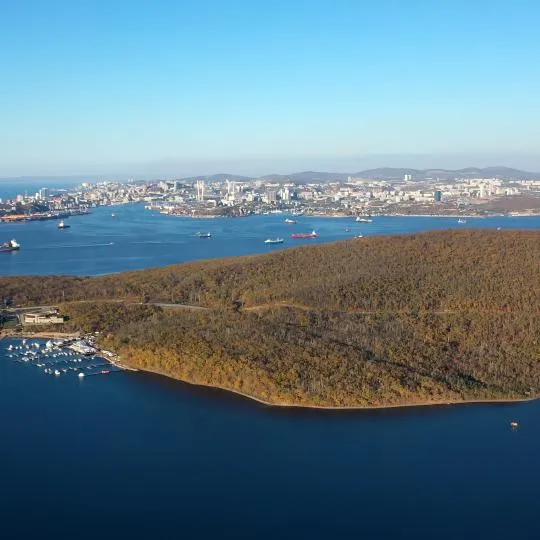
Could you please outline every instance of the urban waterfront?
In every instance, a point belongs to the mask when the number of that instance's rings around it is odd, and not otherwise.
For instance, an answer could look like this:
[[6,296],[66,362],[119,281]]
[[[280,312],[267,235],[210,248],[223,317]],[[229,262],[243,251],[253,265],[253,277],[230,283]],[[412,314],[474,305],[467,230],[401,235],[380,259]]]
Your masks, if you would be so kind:
[[[145,210],[143,204],[128,204],[112,207],[100,207],[93,209],[90,215],[69,217],[66,222],[71,228],[59,231],[57,221],[0,224],[0,242],[15,239],[22,245],[20,251],[0,254],[0,275],[52,275],[56,274],[95,275],[139,269],[195,260],[262,253],[300,245],[349,239],[361,234],[365,236],[380,234],[405,234],[428,230],[469,227],[487,228],[540,229],[540,216],[522,217],[503,216],[499,217],[469,218],[461,225],[455,217],[373,217],[373,223],[356,223],[353,218],[295,217],[297,224],[285,224],[288,213],[232,218],[195,219],[169,216]],[[292,240],[290,234],[300,232],[310,232],[316,230],[319,237],[314,239]],[[264,244],[266,238],[282,237],[285,243],[272,245]],[[211,238],[198,238],[196,232],[211,232]]]
[[[188,385],[151,374],[126,372],[103,377],[48,377],[32,367],[9,359],[6,340],[0,342],[0,459],[4,466],[0,501],[6,538],[119,536],[133,538],[213,538],[225,535],[238,538],[535,538],[537,529],[540,437],[540,403],[462,405],[348,412],[276,409],[225,392]],[[287,213],[231,219],[189,219],[148,212],[141,204],[94,208],[91,215],[70,217],[68,230],[58,230],[55,222],[0,224],[2,239],[16,238],[23,246],[19,252],[0,254],[1,275],[46,274],[96,275],[200,259],[259,253],[301,245],[379,234],[412,233],[426,230],[465,227],[540,229],[540,217],[468,218],[465,225],[450,217],[375,217],[372,223],[356,223],[353,219],[299,217],[295,225],[284,224]],[[317,239],[293,241],[289,234],[314,230],[320,235]],[[284,245],[264,245],[265,238],[283,236]],[[197,238],[199,230],[212,233],[211,238]],[[520,421],[517,431],[510,428],[512,419]]]

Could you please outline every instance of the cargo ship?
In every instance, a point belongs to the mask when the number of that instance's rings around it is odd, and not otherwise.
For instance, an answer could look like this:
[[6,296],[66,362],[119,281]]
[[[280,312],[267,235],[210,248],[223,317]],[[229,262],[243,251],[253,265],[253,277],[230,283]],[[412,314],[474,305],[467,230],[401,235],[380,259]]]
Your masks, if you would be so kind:
[[20,249],[20,244],[14,239],[0,244],[0,252],[9,252],[16,251]]
[[318,237],[317,233],[314,230],[310,233],[300,233],[292,234],[291,237],[293,239],[305,239],[316,238]]

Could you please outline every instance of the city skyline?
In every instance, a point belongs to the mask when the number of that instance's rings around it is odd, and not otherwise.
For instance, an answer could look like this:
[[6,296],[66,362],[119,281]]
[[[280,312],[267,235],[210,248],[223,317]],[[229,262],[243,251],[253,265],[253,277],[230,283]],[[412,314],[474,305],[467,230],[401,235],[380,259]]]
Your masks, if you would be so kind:
[[161,2],[152,5],[140,2],[93,2],[82,7],[62,0],[42,4],[26,1],[3,5],[0,27],[0,55],[5,75],[0,95],[4,107],[0,143],[0,176],[106,174],[189,176],[229,171],[238,174],[257,175],[305,170],[352,171],[375,167],[454,168],[497,165],[540,171],[540,112],[535,101],[540,89],[540,74],[533,69],[540,46],[535,24],[540,8],[534,1],[434,3],[420,0],[408,2],[277,2],[262,5],[249,2]]

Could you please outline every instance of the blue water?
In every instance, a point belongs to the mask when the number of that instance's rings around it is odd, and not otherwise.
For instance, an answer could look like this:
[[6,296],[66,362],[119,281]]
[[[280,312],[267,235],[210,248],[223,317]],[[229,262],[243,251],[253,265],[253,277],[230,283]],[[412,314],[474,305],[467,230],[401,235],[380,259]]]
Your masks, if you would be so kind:
[[4,200],[15,199],[16,196],[20,194],[25,195],[33,195],[38,192],[40,188],[47,187],[53,191],[60,189],[65,189],[78,184],[85,180],[80,179],[74,180],[75,179],[70,180],[65,178],[59,179],[46,178],[41,180],[31,179],[22,179],[16,182],[0,179],[0,199]]
[[[361,539],[456,539],[539,538],[540,510],[540,401],[515,405],[479,405],[352,412],[276,410],[221,391],[192,387],[166,378],[140,373],[116,373],[79,380],[76,376],[49,377],[30,365],[16,363],[6,355],[7,340],[0,343],[0,525],[1,538],[138,538]],[[373,224],[358,224],[346,219],[299,218],[296,226],[286,226],[283,214],[242,219],[198,221],[152,214],[140,205],[95,209],[93,215],[69,218],[70,230],[58,231],[55,222],[0,225],[0,239],[14,237],[24,245],[19,253],[0,254],[0,274],[99,274],[197,259],[265,252],[301,244],[336,240],[358,235],[401,233],[459,226],[454,218],[376,218]],[[540,218],[469,219],[465,227],[540,228]],[[322,235],[316,240],[291,242],[290,232],[314,229]],[[263,239],[277,235],[287,238],[283,246],[264,246]],[[207,241],[194,236],[198,230],[213,232]],[[508,425],[513,418],[520,420],[520,428],[513,432]]]
[[[540,217],[515,217],[469,218],[465,225],[459,225],[456,218],[406,217],[377,217],[372,224],[355,223],[353,219],[299,217],[295,226],[283,223],[287,214],[262,215],[245,218],[195,220],[190,218],[172,217],[145,210],[142,204],[96,208],[91,215],[70,217],[66,222],[72,227],[65,230],[57,230],[58,221],[0,224],[0,242],[14,238],[22,245],[21,251],[0,254],[0,275],[57,274],[93,275],[159,266],[192,260],[259,253],[301,245],[351,238],[359,234],[365,235],[405,233],[454,227],[516,228],[540,229]],[[310,232],[314,229],[320,235],[318,239],[298,240],[289,239],[292,232]],[[266,237],[284,237],[285,244],[273,245],[263,244]],[[210,239],[202,239],[195,236],[198,231],[213,233]]]
[[[477,405],[343,413],[272,409],[227,393],[193,387],[161,377],[138,373],[119,373],[80,380],[73,376],[49,377],[28,364],[18,364],[5,357],[6,340],[0,344],[0,462],[2,466],[0,498],[3,538],[313,538],[455,539],[538,538],[540,467],[540,402],[512,405]],[[512,432],[508,422],[519,418],[521,428]]]

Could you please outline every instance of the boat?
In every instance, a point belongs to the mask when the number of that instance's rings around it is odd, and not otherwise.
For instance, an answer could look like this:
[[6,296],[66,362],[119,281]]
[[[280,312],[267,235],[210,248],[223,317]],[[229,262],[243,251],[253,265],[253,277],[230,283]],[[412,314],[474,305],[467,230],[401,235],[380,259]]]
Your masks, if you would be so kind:
[[284,242],[284,239],[282,238],[269,238],[264,241],[265,244],[280,244]]
[[367,223],[372,223],[373,221],[372,219],[363,217],[357,216],[355,220],[356,222]]
[[286,218],[285,221],[285,223],[290,224],[296,224],[296,220],[290,219],[291,218]]
[[457,222],[460,224],[465,224],[466,222],[466,220],[462,218],[459,218]]
[[14,239],[8,241],[1,244],[0,247],[0,252],[9,252],[16,251],[20,249],[20,244]]
[[63,229],[70,228],[70,225],[65,224],[64,220],[61,220],[58,225],[57,228],[59,229]]
[[59,373],[61,372],[57,369],[54,370],[54,375],[56,376],[60,376],[61,373]]
[[310,233],[300,233],[292,234],[291,237],[293,239],[305,239],[316,238],[318,237],[317,233],[314,230]]
[[197,232],[196,235],[197,237],[202,238],[209,238],[211,237],[211,233],[209,232]]
[[515,429],[519,427],[519,422],[514,420],[515,421],[511,421],[510,424],[513,429]]
[[85,377],[85,374],[82,372],[81,371],[78,375],[79,378],[81,378]]
[[104,370],[106,369],[100,371],[102,372],[99,373],[104,374],[109,374],[110,372],[110,370]]
[[111,215],[112,218],[115,218],[115,214],[113,212]]
[[361,234],[357,235],[356,234],[355,238],[363,238],[363,235]]

